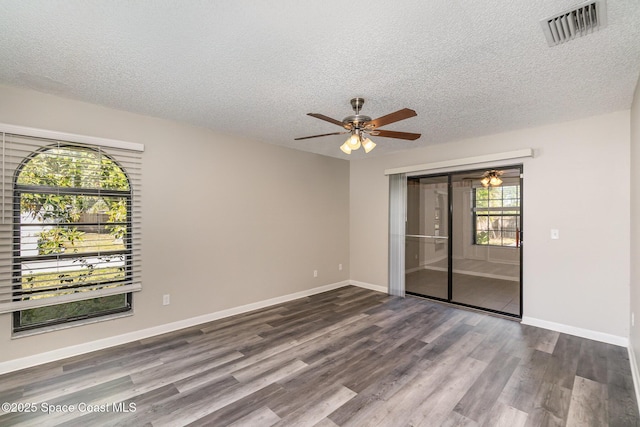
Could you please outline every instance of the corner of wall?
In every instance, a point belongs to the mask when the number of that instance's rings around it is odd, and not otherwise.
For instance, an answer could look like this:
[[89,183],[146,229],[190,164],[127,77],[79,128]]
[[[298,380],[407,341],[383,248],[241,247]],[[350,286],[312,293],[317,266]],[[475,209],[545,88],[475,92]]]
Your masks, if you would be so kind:
[[[630,272],[629,295],[630,316],[634,317],[636,312],[640,315],[640,268],[633,262],[640,253],[640,221],[634,220],[640,213],[640,137],[640,75],[635,88],[632,104],[630,110],[630,202],[631,217],[630,232]],[[634,322],[630,322],[628,352],[636,395],[637,402],[640,408],[640,368],[637,363],[640,355],[640,331],[637,331]]]

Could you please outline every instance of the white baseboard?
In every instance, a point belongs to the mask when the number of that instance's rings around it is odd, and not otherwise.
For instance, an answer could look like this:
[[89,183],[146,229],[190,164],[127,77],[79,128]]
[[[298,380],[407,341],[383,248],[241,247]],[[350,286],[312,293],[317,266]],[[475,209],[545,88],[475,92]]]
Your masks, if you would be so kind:
[[518,277],[507,276],[487,273],[475,272],[476,271],[456,270],[454,268],[453,273],[455,273],[480,277],[495,279],[516,282],[520,282],[520,278]]
[[[427,266],[425,266],[421,268],[425,270],[439,271],[444,272],[448,272],[448,267]],[[454,271],[455,273],[455,270]]]
[[437,257],[429,259],[425,261],[420,263],[420,265],[421,267],[425,267],[436,263],[447,259],[448,257],[448,255],[442,255]]
[[[259,309],[339,288],[352,284],[356,286],[360,285],[347,281],[343,281],[270,299],[183,320],[107,338],[67,347],[17,359],[0,362],[0,374],[6,373],[42,364],[99,350],[139,340],[216,320],[227,317]],[[366,286],[361,286],[369,289],[373,289]]]
[[629,342],[628,351],[631,369],[634,386],[636,397],[636,401],[638,406],[640,410],[640,373],[638,369],[637,358],[636,360],[635,354],[633,350],[633,346],[631,342]]
[[388,288],[384,286],[371,284],[364,282],[362,282],[350,280],[349,283],[351,285],[367,289],[383,293],[388,294]]
[[523,316],[521,323],[524,324],[534,326],[559,332],[606,343],[626,347],[630,346],[628,338],[581,328],[534,318]]
[[[477,272],[476,271],[458,270],[454,269],[452,273],[455,273],[473,276],[489,278],[510,281],[519,282],[521,278],[517,277],[498,275],[494,274]],[[425,265],[424,266],[416,267],[406,270],[406,273],[411,273],[416,272],[422,270],[429,270],[447,272],[448,268]]]

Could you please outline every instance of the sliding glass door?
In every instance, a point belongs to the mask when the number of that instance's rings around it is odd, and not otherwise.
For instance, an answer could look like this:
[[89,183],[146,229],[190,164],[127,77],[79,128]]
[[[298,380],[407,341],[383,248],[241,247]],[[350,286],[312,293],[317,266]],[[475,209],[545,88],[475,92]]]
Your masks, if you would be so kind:
[[448,271],[449,250],[448,209],[448,176],[412,177],[407,178],[407,210],[405,244],[405,284],[406,292],[444,300],[449,300]]
[[498,180],[494,185],[484,186],[479,178],[492,170],[476,171],[452,174],[451,183],[453,214],[452,263],[452,302],[463,304],[512,315],[520,316],[520,271],[521,249],[521,167],[495,169]]
[[412,177],[407,177],[407,199],[405,253],[405,287],[408,294],[418,295],[517,317],[521,317],[522,201],[522,165],[508,167]]

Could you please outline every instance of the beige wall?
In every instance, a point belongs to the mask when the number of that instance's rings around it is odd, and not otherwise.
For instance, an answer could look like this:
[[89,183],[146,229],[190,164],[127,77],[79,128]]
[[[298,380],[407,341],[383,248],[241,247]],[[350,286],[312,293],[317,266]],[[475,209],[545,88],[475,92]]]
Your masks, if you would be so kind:
[[[626,338],[628,334],[630,214],[629,110],[580,120],[448,143],[377,158],[351,161],[350,258],[352,280],[386,287],[388,282],[387,254],[388,250],[388,179],[384,174],[384,169],[478,156],[526,148],[535,149],[535,158],[524,159],[523,230],[524,317]],[[551,228],[559,229],[561,239],[550,240]],[[427,128],[422,138],[429,138]],[[517,163],[508,160],[502,165]]]
[[[143,291],[134,295],[135,316],[11,340],[11,315],[0,315],[0,362],[140,330],[344,281],[349,278],[349,165],[346,161],[222,135],[197,127],[124,112],[34,92],[0,86],[0,122],[145,144],[143,195]],[[162,294],[171,294],[171,305],[162,307]],[[313,270],[319,270],[318,278],[313,278]],[[338,271],[338,263],[343,263],[343,271]]]
[[631,142],[631,219],[631,237],[630,241],[631,257],[631,277],[630,300],[630,310],[635,316],[635,325],[631,326],[630,339],[630,346],[635,355],[636,362],[640,360],[640,265],[640,78],[636,87],[631,112],[631,132],[630,136]]

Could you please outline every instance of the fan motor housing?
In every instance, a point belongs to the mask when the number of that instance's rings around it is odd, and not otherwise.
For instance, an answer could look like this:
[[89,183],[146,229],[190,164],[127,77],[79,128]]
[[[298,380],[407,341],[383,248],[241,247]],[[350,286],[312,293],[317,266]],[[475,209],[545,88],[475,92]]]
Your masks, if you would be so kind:
[[346,125],[353,125],[353,127],[361,127],[360,125],[364,123],[372,120],[371,117],[365,115],[361,115],[357,114],[359,115],[352,115],[344,118],[342,122]]

